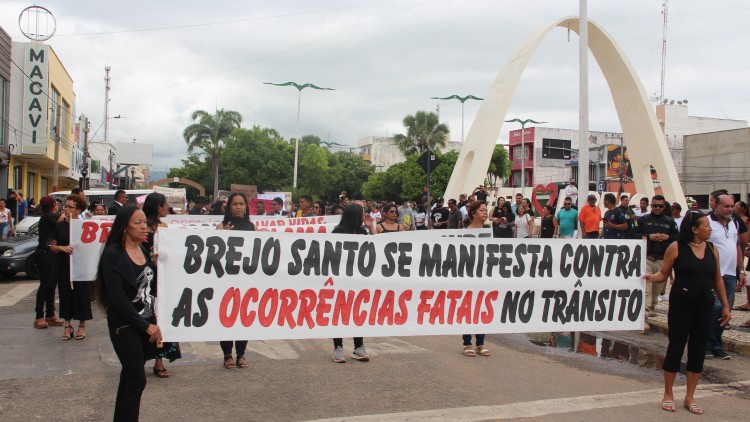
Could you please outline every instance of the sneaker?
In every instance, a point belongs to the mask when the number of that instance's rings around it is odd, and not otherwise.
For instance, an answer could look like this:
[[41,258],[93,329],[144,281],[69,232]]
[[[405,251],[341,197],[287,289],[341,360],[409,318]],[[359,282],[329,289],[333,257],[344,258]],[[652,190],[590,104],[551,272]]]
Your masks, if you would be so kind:
[[343,347],[341,346],[336,346],[334,350],[333,357],[333,361],[336,363],[345,363],[346,361],[344,355]]
[[356,348],[353,352],[353,356],[352,356],[355,360],[364,361],[369,361],[369,357],[367,354],[364,346],[361,346]]
[[719,359],[724,360],[728,360],[731,358],[729,354],[720,349],[720,350],[712,352],[713,357]]
[[665,302],[669,301],[669,296],[666,294],[662,294],[658,296],[658,301]]

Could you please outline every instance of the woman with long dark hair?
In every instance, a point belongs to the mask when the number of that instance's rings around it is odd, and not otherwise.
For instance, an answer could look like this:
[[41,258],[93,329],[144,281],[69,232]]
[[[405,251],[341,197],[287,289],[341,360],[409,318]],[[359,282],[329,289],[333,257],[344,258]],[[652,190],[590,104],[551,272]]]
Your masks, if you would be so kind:
[[553,238],[554,234],[557,230],[557,221],[554,217],[554,209],[551,205],[547,204],[542,209],[542,215],[540,225],[540,238]]
[[147,321],[154,315],[153,298],[150,292],[154,278],[154,266],[149,253],[145,250],[143,243],[147,236],[147,224],[145,214],[134,205],[125,205],[118,212],[112,226],[100,259],[95,290],[98,303],[105,307],[110,338],[114,349],[122,366],[115,405],[114,421],[138,421],[141,397],[146,385],[146,378],[143,369],[147,358],[153,344],[161,341],[161,332],[158,326]]
[[[373,218],[370,214],[364,213],[363,206],[356,204],[351,204],[345,207],[340,223],[332,230],[332,233],[362,235],[373,234],[377,233]],[[353,359],[365,362],[369,361],[369,357],[365,349],[364,344],[363,337],[353,337],[354,344]],[[333,360],[336,363],[343,363],[346,361],[344,355],[342,338],[333,338],[334,345]],[[363,228],[363,224],[369,229]]]
[[70,255],[74,252],[70,244],[70,221],[78,218],[81,213],[85,212],[88,205],[81,195],[71,194],[66,197],[64,208],[63,218],[55,225],[54,232],[50,240],[49,250],[56,256],[56,274],[59,296],[59,313],[64,322],[64,330],[61,340],[66,341],[74,338],[72,323],[73,319],[79,320],[79,324],[75,339],[80,340],[85,339],[85,321],[93,319],[91,307],[91,288],[90,281],[78,281],[72,282],[70,275]]
[[39,271],[39,287],[36,295],[36,299],[34,328],[43,329],[49,326],[63,326],[65,322],[55,316],[55,293],[57,284],[54,277],[55,271],[55,255],[51,252],[49,247],[55,228],[56,223],[60,216],[58,212],[58,202],[51,196],[45,196],[40,199],[39,208],[41,216],[38,226],[39,239],[35,254],[36,261]]
[[686,366],[687,388],[683,404],[692,414],[703,414],[703,409],[694,401],[694,393],[702,371],[713,313],[714,293],[722,304],[721,325],[724,326],[731,318],[723,280],[720,269],[719,255],[712,243],[708,241],[712,230],[707,216],[699,212],[688,212],[681,225],[677,242],[673,242],[666,250],[662,267],[659,273],[644,276],[649,283],[660,283],[666,281],[674,268],[675,280],[670,292],[668,316],[669,342],[663,364],[664,386],[664,393],[661,405],[664,411],[675,412],[673,385],[680,368],[683,352],[687,342],[687,362]]
[[398,224],[398,207],[393,203],[387,203],[382,209],[382,220],[377,224],[376,229],[378,234],[383,233],[398,232],[403,230],[403,226],[400,224]]
[[[161,227],[167,227],[167,225],[160,220],[169,214],[169,205],[165,195],[157,192],[153,192],[146,197],[142,207],[147,223],[147,237],[144,245],[149,253],[153,255],[156,251],[154,249],[154,241],[157,231]],[[167,378],[171,375],[165,367],[162,360],[166,358],[171,362],[182,357],[179,343],[175,342],[162,342],[161,347],[157,347],[155,354],[155,363],[152,369],[154,374],[160,378]],[[157,273],[152,284],[152,294],[155,299],[158,295],[158,273]],[[148,321],[153,324],[157,324],[155,316]]]
[[[476,200],[467,205],[467,220],[470,222],[466,229],[482,229],[488,217],[487,207],[485,201],[480,200]],[[472,345],[472,334],[463,334],[463,349],[462,353],[466,356],[473,357],[477,355],[488,357],[492,353],[484,346],[485,334],[474,334],[476,342],[476,351]]]
[[494,238],[515,238],[515,215],[512,211],[511,205],[507,202],[503,202],[500,206],[495,208],[492,215],[493,225],[492,224]]
[[[250,221],[248,209],[248,202],[244,194],[235,192],[229,196],[223,221],[217,226],[217,230],[230,230],[255,231],[255,225]],[[248,363],[244,356],[248,342],[247,340],[237,340],[233,341],[220,341],[220,346],[224,355],[223,367],[227,369],[232,369],[239,368],[244,369],[249,367]],[[236,361],[233,359],[232,352],[233,345],[236,352]]]
[[423,204],[419,203],[417,206],[414,216],[416,230],[427,230],[426,221],[427,217],[426,210]]

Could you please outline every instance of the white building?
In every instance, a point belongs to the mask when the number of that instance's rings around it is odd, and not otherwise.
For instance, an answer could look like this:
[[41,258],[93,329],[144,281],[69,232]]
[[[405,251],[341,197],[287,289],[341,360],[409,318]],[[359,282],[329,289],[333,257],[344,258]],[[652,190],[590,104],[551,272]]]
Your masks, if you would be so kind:
[[692,116],[688,115],[688,109],[687,102],[679,101],[675,105],[673,100],[666,104],[660,104],[656,106],[656,114],[674,161],[680,179],[685,188],[684,177],[685,171],[690,171],[686,167],[683,159],[684,153],[684,136],[739,129],[748,127],[748,121]]
[[[396,145],[393,137],[386,137],[368,136],[357,141],[357,145],[360,154],[364,160],[375,166],[377,172],[381,172],[386,170],[392,165],[406,161],[406,158]],[[441,152],[455,151],[459,151],[462,145],[461,142],[448,141],[445,148],[441,148]]]

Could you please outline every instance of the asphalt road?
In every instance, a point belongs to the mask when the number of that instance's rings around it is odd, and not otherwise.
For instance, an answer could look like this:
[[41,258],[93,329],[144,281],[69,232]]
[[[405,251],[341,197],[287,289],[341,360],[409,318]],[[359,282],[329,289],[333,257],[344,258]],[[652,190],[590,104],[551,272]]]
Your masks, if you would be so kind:
[[[548,420],[681,420],[692,416],[680,406],[674,415],[660,410],[662,385],[659,361],[667,343],[664,334],[643,335],[630,332],[584,334],[579,340],[593,344],[589,351],[597,356],[574,352],[565,344],[569,337],[558,337],[558,348],[533,344],[527,335],[487,335],[487,344],[494,354],[490,357],[466,357],[461,354],[461,338],[456,336],[393,337],[364,339],[372,360],[366,363],[349,360],[344,365],[331,362],[331,340],[309,340],[250,342],[248,349],[249,369],[227,370],[221,367],[221,352],[217,343],[183,343],[183,359],[167,365],[173,375],[167,379],[157,379],[146,365],[148,383],[141,405],[141,421],[185,420],[189,421],[222,420],[275,421],[343,420],[350,421],[417,421]],[[61,327],[33,330],[35,282],[17,277],[0,281],[0,420],[98,421],[111,420],[120,367],[106,332],[106,322],[97,308],[94,320],[87,323],[87,338],[82,341],[60,341]],[[734,355],[728,362],[707,358],[706,379],[700,383],[699,397],[709,421],[750,419],[750,358]],[[549,333],[531,336],[539,343],[549,343]],[[603,349],[622,359],[600,358]],[[348,358],[352,350],[351,339],[344,339]],[[682,375],[677,385],[685,387]]]

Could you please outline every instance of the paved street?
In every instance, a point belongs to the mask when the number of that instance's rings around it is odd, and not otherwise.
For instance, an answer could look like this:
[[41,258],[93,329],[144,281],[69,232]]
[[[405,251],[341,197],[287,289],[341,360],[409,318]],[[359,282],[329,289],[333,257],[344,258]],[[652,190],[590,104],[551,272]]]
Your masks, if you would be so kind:
[[[282,421],[329,420],[367,421],[448,420],[472,421],[528,418],[532,420],[579,420],[591,418],[613,420],[682,420],[690,415],[684,408],[671,415],[660,410],[661,374],[656,368],[666,343],[665,335],[622,332],[586,335],[587,342],[597,337],[595,355],[606,345],[626,362],[573,352],[564,347],[565,337],[559,337],[557,347],[535,346],[526,335],[488,335],[488,344],[494,356],[469,358],[461,355],[461,339],[455,336],[367,338],[365,343],[373,360],[365,364],[349,359],[346,364],[332,364],[330,340],[310,340],[249,342],[249,370],[226,370],[221,367],[221,352],[217,343],[182,343],[183,359],[168,365],[173,377],[158,380],[147,366],[148,382],[142,404],[141,419],[145,421],[170,420],[278,420]],[[0,280],[0,313],[4,322],[0,334],[0,413],[3,421],[54,420],[110,420],[120,367],[110,343],[102,313],[95,308],[95,320],[88,323],[86,340],[61,342],[62,327],[32,330],[35,282],[19,278]],[[701,385],[699,396],[708,420],[747,420],[750,395],[749,357],[733,354],[730,361],[707,360],[706,380]],[[538,343],[548,342],[549,333],[530,336]],[[347,355],[351,352],[351,339],[345,339]],[[679,377],[678,386],[684,386],[684,377]]]

